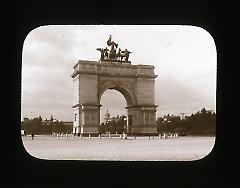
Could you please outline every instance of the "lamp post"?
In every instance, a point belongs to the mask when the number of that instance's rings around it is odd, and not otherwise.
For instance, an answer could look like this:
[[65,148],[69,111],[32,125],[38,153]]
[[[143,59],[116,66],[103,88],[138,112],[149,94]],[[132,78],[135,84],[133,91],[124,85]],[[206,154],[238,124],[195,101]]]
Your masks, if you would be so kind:
[[128,122],[127,117],[124,117],[123,120],[124,124],[123,128],[123,132],[127,133],[128,131],[128,124],[127,120]]
[[168,127],[170,127],[170,125],[171,121],[169,119],[168,121],[168,125],[167,123]]

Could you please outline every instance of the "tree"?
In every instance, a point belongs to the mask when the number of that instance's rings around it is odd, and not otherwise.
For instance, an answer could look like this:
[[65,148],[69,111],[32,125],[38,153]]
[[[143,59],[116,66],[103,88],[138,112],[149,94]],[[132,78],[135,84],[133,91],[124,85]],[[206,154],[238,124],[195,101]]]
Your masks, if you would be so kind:
[[125,119],[126,117],[125,115],[119,116],[118,114],[117,118],[113,118],[105,123],[101,123],[100,127],[99,128],[100,132],[102,133],[111,132],[109,133],[114,133],[116,132],[121,134],[122,133],[125,131],[125,127],[126,123],[127,123]]
[[[216,114],[211,111],[207,111],[204,107],[201,110],[194,114],[191,114],[191,116],[186,116],[184,117],[186,118],[181,120],[180,116],[176,116],[172,115],[171,116],[168,114],[158,118],[156,122],[157,129],[158,133],[166,131],[168,132],[172,132],[176,130],[184,130],[186,134],[197,135],[215,135],[216,129]],[[165,123],[170,122],[167,124]]]

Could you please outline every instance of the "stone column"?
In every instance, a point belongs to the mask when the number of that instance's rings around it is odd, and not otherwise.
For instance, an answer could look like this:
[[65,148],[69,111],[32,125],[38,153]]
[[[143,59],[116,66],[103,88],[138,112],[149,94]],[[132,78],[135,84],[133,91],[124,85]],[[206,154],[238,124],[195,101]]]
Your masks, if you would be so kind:
[[129,126],[128,133],[135,134],[154,133],[158,132],[157,131],[156,126],[156,120],[155,122],[156,116],[156,107],[158,106],[152,105],[146,105],[144,106],[140,105],[136,105],[134,106],[129,106],[127,107],[128,111],[128,115],[131,115],[132,117],[132,124],[133,125]]
[[81,130],[81,134],[98,134],[99,115],[100,110],[100,105],[96,104],[89,104],[84,103],[86,104],[81,104],[81,112],[80,116],[82,117]]
[[77,134],[81,133],[82,134],[98,133],[99,106],[97,101],[98,97],[98,81],[97,68],[97,64],[93,62],[83,61],[79,61],[74,67],[74,72],[72,75],[73,80],[74,84],[74,104],[73,108],[74,114],[74,124],[73,129]]
[[152,76],[146,77],[141,75],[142,72],[148,71],[140,67],[142,69],[139,69],[140,75],[136,78],[136,82],[135,87],[136,87],[135,92],[136,92],[137,104],[128,108],[134,114],[132,130],[130,131],[133,133],[138,133],[143,134],[147,133],[148,134],[153,133],[157,133],[155,118],[156,120],[156,109],[154,91],[155,90],[154,86],[155,80],[155,76],[150,77]]

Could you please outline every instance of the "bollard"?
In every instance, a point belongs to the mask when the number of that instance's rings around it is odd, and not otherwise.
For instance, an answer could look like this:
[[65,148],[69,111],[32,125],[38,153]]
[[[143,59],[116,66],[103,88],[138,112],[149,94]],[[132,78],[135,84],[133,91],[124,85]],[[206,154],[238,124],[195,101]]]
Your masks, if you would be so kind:
[[91,134],[89,134],[89,138],[91,138]]
[[82,134],[80,134],[80,138],[82,138]]
[[101,134],[99,134],[99,138],[101,138]]
[[136,140],[136,135],[135,138]]

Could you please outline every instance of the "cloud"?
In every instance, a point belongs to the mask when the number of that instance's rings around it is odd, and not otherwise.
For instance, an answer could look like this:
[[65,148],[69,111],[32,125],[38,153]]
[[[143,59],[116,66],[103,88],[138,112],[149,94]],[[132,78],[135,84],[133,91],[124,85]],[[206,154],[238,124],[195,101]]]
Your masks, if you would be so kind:
[[[129,56],[133,64],[149,64],[155,66],[155,72],[158,76],[155,82],[156,92],[156,104],[159,105],[158,110],[158,114],[187,112],[196,112],[199,108],[206,107],[214,110],[216,106],[216,50],[213,39],[205,30],[194,27],[174,26],[70,26],[45,26],[36,29],[29,33],[24,43],[22,69],[22,116],[29,116],[30,112],[36,116],[41,115],[48,117],[50,113],[62,120],[72,120],[73,85],[71,75],[73,70],[73,66],[79,59],[86,60],[98,60],[100,55],[96,48],[106,46],[106,41],[111,33],[114,40],[118,43],[120,48],[124,49],[126,48],[134,52]],[[105,92],[102,98],[103,105],[102,110],[107,107],[114,114],[121,114],[125,112],[125,98],[121,95]]]
[[[199,110],[204,107],[210,108],[215,111],[214,105],[208,105],[213,104],[216,99],[214,90],[210,91],[210,95],[205,95],[209,92],[204,91],[204,84],[205,78],[204,80],[200,77],[198,77],[194,80],[185,80],[180,78],[178,79],[170,75],[169,75],[165,77],[164,76],[160,76],[159,84],[156,84],[156,92],[155,101],[158,106],[158,115],[162,115],[170,113],[178,115],[182,112],[187,113],[188,115]],[[181,77],[181,75],[178,76]]]

